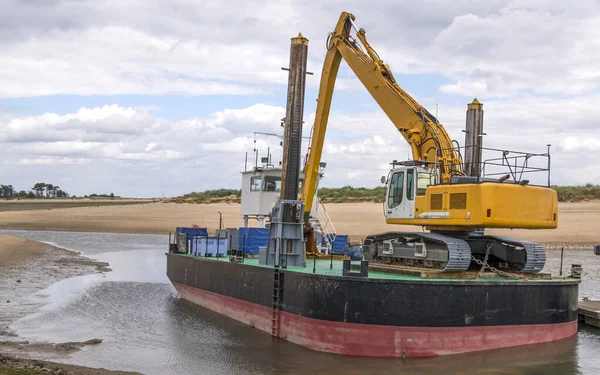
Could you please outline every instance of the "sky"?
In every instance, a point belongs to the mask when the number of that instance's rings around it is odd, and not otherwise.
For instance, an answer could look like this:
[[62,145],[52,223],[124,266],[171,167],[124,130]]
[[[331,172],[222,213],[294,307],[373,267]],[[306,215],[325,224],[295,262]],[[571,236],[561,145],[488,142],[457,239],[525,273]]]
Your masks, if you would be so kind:
[[[290,39],[301,32],[309,41],[307,70],[315,74],[307,76],[303,136],[310,137],[327,36],[344,10],[355,14],[358,27],[364,28],[370,44],[390,67],[401,87],[438,118],[453,139],[463,145],[466,107],[476,97],[484,106],[485,147],[540,153],[551,143],[552,185],[600,184],[600,2],[583,0],[577,3],[530,0],[454,0],[356,1],[268,0],[264,1],[132,0],[0,0],[0,143],[2,166],[0,184],[11,184],[18,190],[29,190],[37,182],[52,183],[75,195],[106,193],[134,197],[165,197],[218,188],[239,188],[247,151],[250,168],[255,146],[264,157],[269,147],[275,164],[281,159],[280,138],[259,133],[282,133],[280,122],[285,115],[287,72],[281,69],[289,64]],[[321,186],[378,186],[391,161],[410,159],[409,146],[343,61],[336,85],[322,158],[327,164]]]

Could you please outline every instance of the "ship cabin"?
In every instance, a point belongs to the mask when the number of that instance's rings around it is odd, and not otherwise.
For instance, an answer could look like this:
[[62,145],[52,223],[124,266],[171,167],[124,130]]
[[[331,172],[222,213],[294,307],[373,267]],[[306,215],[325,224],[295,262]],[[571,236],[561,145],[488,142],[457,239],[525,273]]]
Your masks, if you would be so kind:
[[[247,171],[242,172],[241,209],[241,213],[243,220],[243,227],[248,227],[248,223],[249,219],[257,219],[259,228],[265,228],[265,219],[271,212],[281,193],[282,173],[282,168],[278,167],[258,167]],[[299,186],[298,191],[300,196],[303,187],[304,177],[304,173],[300,170],[299,179]],[[315,191],[315,202],[317,198],[318,187]],[[319,181],[323,174],[319,173]]]

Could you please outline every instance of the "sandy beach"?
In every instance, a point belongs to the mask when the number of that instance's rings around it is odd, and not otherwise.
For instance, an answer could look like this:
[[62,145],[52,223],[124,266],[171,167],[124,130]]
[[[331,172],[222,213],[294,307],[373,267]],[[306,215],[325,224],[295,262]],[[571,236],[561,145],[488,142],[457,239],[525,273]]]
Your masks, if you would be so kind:
[[[236,227],[241,226],[240,205],[236,203],[186,204],[156,202],[143,204],[63,208],[59,205],[45,210],[2,211],[2,203],[0,203],[0,229],[57,230],[106,232],[169,234],[178,226],[189,226],[196,224],[212,231],[219,226],[219,210],[222,214],[224,227]],[[552,230],[490,230],[489,234],[501,234],[544,243],[600,243],[600,201],[572,203],[559,203],[559,228]],[[385,223],[381,203],[334,203],[326,204],[326,208],[338,233],[350,235],[352,239],[359,240],[368,234],[394,230],[422,230],[418,227],[389,225]],[[258,222],[250,222],[250,226],[256,226]]]

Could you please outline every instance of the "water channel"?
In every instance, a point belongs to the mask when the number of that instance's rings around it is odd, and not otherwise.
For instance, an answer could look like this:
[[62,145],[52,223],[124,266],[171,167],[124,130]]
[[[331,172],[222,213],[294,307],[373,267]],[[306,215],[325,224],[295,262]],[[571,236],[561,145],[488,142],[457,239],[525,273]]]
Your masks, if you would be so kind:
[[[50,342],[83,341],[93,338],[102,338],[102,344],[87,347],[65,358],[50,359],[73,364],[118,370],[137,371],[147,374],[396,374],[458,373],[463,374],[600,374],[600,330],[581,326],[576,337],[555,343],[461,355],[415,360],[352,358],[310,351],[284,341],[272,339],[269,335],[206,310],[180,299],[165,274],[168,236],[150,235],[2,230],[0,233],[23,237],[82,252],[86,256],[109,263],[113,271],[66,279],[52,285],[30,298],[45,302],[44,306],[35,313],[15,322],[11,327],[24,339]],[[567,273],[572,263],[583,264],[583,275],[579,296],[600,299],[600,258],[587,250],[571,250],[564,254],[564,268]],[[560,251],[550,251],[546,269],[557,274],[560,262]]]

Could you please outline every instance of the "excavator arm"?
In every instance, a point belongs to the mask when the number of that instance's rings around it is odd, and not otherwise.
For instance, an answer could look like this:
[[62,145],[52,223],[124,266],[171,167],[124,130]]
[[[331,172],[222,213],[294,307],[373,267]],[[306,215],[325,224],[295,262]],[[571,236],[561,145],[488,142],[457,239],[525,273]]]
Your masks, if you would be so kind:
[[[376,262],[382,261],[388,264],[406,264],[439,269],[445,272],[464,271],[470,267],[472,259],[494,263],[494,267],[526,273],[536,273],[544,268],[545,254],[541,245],[526,241],[480,234],[481,228],[512,228],[535,229],[557,228],[557,193],[548,187],[528,186],[528,181],[503,182],[503,179],[481,182],[468,179],[452,179],[453,176],[464,176],[461,158],[450,137],[438,120],[399,86],[389,68],[368,43],[363,29],[358,29],[354,23],[355,16],[343,11],[334,30],[329,36],[321,80],[312,140],[305,168],[305,179],[300,199],[304,201],[305,220],[309,219],[313,203],[326,130],[336,78],[342,57],[410,146],[414,163],[394,164],[388,184],[384,212],[388,224],[419,225],[427,228],[430,232],[388,232],[366,236],[363,245],[366,258]],[[306,221],[307,252],[316,254],[311,223]],[[425,189],[418,189],[420,175],[439,176],[440,180],[427,184]],[[356,31],[356,39],[349,34],[354,27]]]
[[[460,157],[453,147],[452,140],[437,119],[418,103],[398,85],[389,68],[368,43],[363,29],[358,30],[354,23],[354,15],[343,11],[334,30],[329,36],[327,43],[327,51],[322,72],[315,119],[308,158],[305,167],[305,178],[301,198],[305,203],[305,212],[310,213],[313,203],[324,141],[335,83],[341,59],[343,58],[411,147],[413,159],[426,162],[439,168],[442,183],[449,181],[452,175],[463,175]],[[363,46],[350,36],[352,27],[356,29],[358,38]]]

